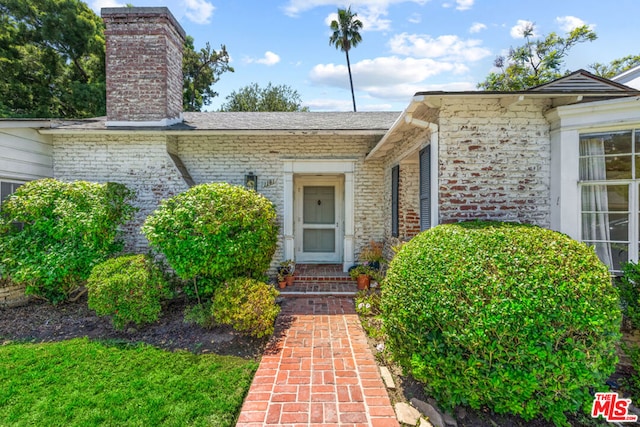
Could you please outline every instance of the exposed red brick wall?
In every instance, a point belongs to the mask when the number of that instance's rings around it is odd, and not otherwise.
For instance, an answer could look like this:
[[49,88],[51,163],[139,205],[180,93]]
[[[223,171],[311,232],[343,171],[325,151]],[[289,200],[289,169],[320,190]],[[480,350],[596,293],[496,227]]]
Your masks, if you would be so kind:
[[400,163],[399,195],[398,200],[399,222],[399,237],[403,240],[409,240],[420,232],[419,195],[419,181],[415,181],[419,178],[419,167],[417,163],[413,162]]
[[185,33],[167,8],[162,7],[152,8],[106,8],[101,12],[105,23],[106,49],[107,117],[107,121],[154,121],[178,118],[182,111],[182,89],[183,85],[182,64],[182,52]]

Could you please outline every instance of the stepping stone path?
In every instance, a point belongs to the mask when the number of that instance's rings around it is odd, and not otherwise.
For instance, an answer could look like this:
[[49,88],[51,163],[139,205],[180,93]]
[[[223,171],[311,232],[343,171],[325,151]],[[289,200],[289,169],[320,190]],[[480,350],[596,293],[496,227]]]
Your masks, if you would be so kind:
[[253,427],[269,425],[288,426],[351,426],[400,427],[363,330],[354,309],[353,299],[347,298],[322,297],[286,298],[283,302],[275,335],[264,354],[240,413],[237,427]]

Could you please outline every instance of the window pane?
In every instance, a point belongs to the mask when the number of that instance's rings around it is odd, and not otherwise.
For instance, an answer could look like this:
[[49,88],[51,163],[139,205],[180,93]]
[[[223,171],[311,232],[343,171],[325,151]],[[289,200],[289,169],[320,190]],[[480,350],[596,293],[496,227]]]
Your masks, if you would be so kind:
[[9,195],[13,193],[13,187],[12,183],[11,183],[4,182],[0,183],[0,202],[6,199]]
[[582,212],[627,212],[629,205],[629,194],[628,185],[584,185],[581,190],[582,194]]
[[[594,247],[596,253],[600,259],[602,261],[609,266],[610,270],[620,271],[622,263],[628,262],[628,244],[622,243],[602,243],[584,242],[588,245]],[[611,259],[610,263],[606,260]]]
[[632,154],[632,140],[630,131],[622,131],[618,132],[612,132],[600,133],[581,135],[580,140],[580,156],[588,156],[602,154],[607,155],[628,154]]
[[629,214],[593,213],[586,213],[582,215],[582,238],[585,240],[596,240],[619,241],[627,242],[629,238]]
[[595,180],[611,180],[632,179],[632,156],[628,155],[622,156],[613,156],[605,157],[601,156],[585,157],[580,159],[580,179],[584,181]]

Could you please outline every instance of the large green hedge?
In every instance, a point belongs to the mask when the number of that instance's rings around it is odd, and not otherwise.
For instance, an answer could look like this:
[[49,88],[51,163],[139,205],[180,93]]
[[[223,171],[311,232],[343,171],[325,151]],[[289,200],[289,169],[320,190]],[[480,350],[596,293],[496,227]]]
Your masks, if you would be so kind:
[[257,192],[225,183],[212,183],[195,186],[183,193],[162,202],[160,206],[146,221],[142,229],[152,246],[165,255],[169,264],[183,280],[197,279],[199,296],[211,296],[216,287],[228,280],[238,277],[260,277],[268,269],[276,247],[278,229],[275,210],[271,202]]
[[592,249],[559,233],[533,226],[504,223],[470,222],[452,225],[442,225],[422,233],[403,246],[391,264],[382,291],[382,307],[389,348],[396,359],[426,386],[426,390],[446,406],[467,404],[474,408],[488,407],[499,413],[514,413],[528,420],[540,415],[557,424],[566,423],[564,412],[573,412],[593,401],[588,388],[601,389],[607,377],[614,371],[621,316],[616,289],[612,285],[608,269],[600,262]]
[[26,293],[38,295],[55,304],[63,301],[86,280],[94,266],[122,249],[123,243],[119,236],[119,227],[131,218],[135,210],[130,203],[135,194],[122,184],[110,183],[101,184],[79,181],[67,183],[52,179],[43,179],[24,184],[3,203],[0,213],[0,276],[8,277],[15,283],[26,284]]

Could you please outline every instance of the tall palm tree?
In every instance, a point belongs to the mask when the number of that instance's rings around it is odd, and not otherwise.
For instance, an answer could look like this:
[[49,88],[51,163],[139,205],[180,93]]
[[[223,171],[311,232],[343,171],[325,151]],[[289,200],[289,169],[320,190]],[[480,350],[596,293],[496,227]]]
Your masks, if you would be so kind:
[[349,5],[348,9],[338,9],[338,19],[331,22],[330,27],[333,32],[330,38],[330,45],[334,45],[338,49],[344,51],[346,55],[354,112],[356,112],[356,105],[351,70],[350,66],[349,51],[352,47],[356,47],[362,40],[359,30],[361,30],[363,26],[362,22],[356,18],[358,13],[352,13]]

